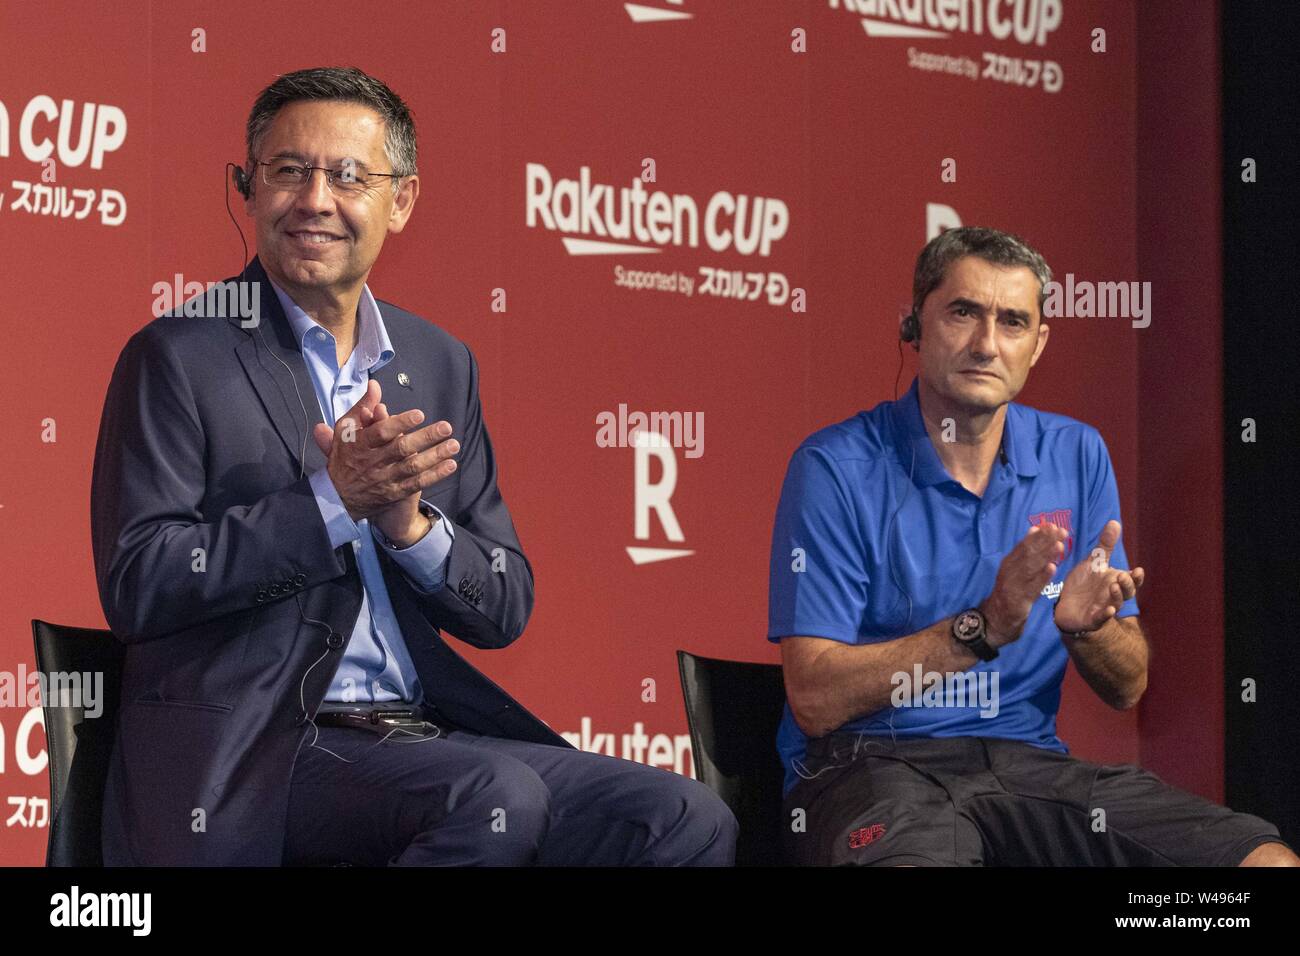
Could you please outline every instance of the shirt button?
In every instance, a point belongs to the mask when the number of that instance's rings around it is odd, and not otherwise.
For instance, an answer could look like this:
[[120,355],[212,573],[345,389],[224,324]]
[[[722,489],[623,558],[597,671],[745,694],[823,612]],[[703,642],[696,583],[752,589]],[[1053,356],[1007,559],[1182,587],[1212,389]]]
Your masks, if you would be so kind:
[[322,330],[318,330],[316,334],[318,340],[325,340],[327,337],[327,333]]

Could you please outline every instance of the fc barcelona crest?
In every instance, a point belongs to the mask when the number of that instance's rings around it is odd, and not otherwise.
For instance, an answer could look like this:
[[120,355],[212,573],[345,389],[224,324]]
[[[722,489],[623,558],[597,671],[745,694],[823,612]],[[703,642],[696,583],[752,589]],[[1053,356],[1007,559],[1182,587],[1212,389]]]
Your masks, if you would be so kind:
[[1031,527],[1047,523],[1052,524],[1066,531],[1069,535],[1064,543],[1065,551],[1062,559],[1062,563],[1069,557],[1072,552],[1074,541],[1071,518],[1072,509],[1058,509],[1032,515],[1028,518]]

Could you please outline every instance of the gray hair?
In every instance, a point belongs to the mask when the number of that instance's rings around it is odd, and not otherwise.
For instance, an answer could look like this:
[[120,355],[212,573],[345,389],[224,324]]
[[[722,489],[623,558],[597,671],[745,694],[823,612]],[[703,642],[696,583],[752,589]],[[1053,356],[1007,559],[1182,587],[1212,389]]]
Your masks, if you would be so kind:
[[945,231],[928,242],[919,255],[915,267],[913,285],[913,312],[919,323],[921,308],[927,296],[942,284],[949,266],[962,257],[974,256],[995,265],[1007,267],[1023,266],[1029,268],[1039,282],[1038,307],[1041,320],[1048,284],[1052,279],[1052,272],[1041,255],[1019,237],[996,229],[974,226],[964,226]]
[[[307,100],[343,101],[363,105],[376,111],[385,122],[385,154],[393,172],[403,177],[417,174],[417,143],[413,117],[405,102],[384,83],[355,68],[310,68],[283,75],[261,92],[253,105],[246,125],[246,139],[248,154],[248,175],[253,178],[262,141],[279,110],[288,103]],[[391,181],[395,191],[400,181],[394,177]]]

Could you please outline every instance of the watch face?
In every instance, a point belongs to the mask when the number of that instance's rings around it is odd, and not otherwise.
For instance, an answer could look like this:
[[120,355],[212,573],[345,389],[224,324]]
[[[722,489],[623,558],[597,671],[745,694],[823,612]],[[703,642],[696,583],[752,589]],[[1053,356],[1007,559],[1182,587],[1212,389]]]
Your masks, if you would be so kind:
[[970,640],[978,636],[981,629],[981,622],[979,616],[971,611],[961,613],[956,622],[955,629],[960,639]]

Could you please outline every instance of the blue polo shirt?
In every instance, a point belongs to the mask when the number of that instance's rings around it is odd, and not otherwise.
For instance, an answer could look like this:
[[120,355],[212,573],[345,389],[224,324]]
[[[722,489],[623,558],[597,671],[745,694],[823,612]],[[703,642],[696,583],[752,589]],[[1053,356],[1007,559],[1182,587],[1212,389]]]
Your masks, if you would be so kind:
[[[1056,735],[1056,717],[1068,656],[1051,616],[1062,582],[1078,561],[1087,559],[1109,519],[1122,520],[1114,474],[1105,444],[1097,429],[1074,419],[1008,403],[1001,449],[982,498],[966,490],[944,468],[922,421],[915,378],[906,395],[813,433],[795,452],[787,469],[776,517],[771,551],[768,641],[790,636],[810,636],[857,644],[887,641],[911,634],[980,603],[992,591],[1000,563],[1035,523],[1048,521],[1070,530],[1066,555],[1029,615],[1021,637],[970,670],[986,689],[996,686],[996,708],[971,697],[954,707],[955,695],[929,700],[941,706],[890,706],[847,723],[839,730],[900,738],[974,736],[1009,738],[1068,753],[1068,748]],[[793,764],[804,756],[806,740],[787,703],[777,738],[788,793],[799,778]],[[1129,569],[1122,538],[1110,557],[1110,567]],[[1117,611],[1121,617],[1139,613],[1133,598]]]

